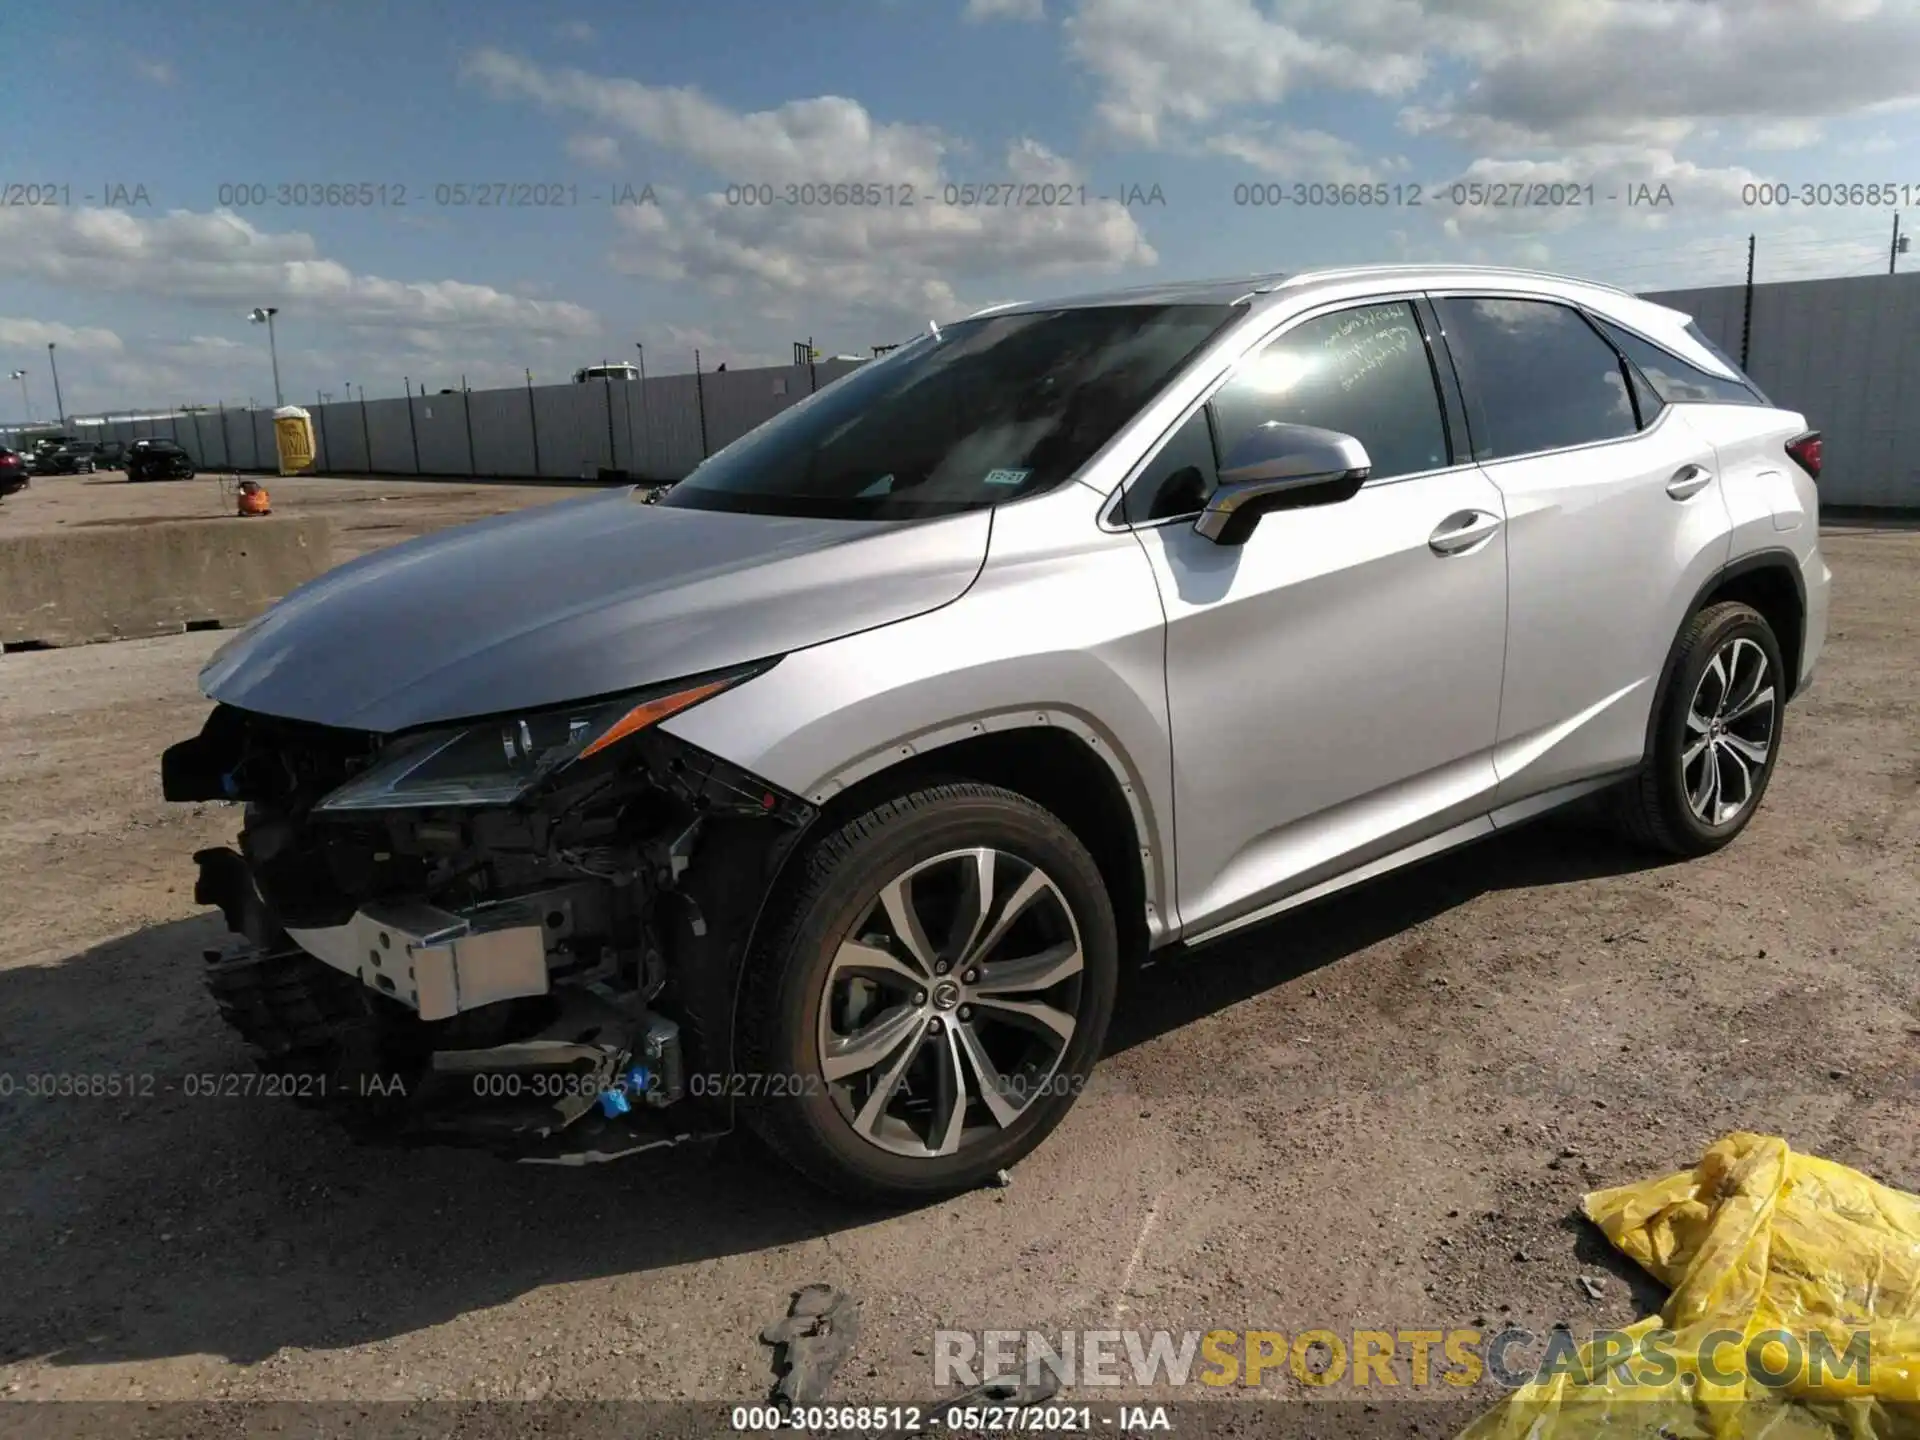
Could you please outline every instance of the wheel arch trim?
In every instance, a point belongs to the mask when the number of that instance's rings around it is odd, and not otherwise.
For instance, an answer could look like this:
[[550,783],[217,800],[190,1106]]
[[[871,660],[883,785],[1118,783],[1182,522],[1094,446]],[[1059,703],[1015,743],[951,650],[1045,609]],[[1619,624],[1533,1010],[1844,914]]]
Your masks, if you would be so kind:
[[[1778,570],[1785,571],[1793,583],[1799,609],[1800,636],[1794,637],[1797,654],[1804,650],[1808,599],[1799,560],[1793,551],[1782,547],[1768,547],[1739,557],[1716,569],[1696,590],[1689,600],[1670,640],[1649,711],[1643,754],[1650,755],[1672,679],[1671,657],[1692,618],[1704,608],[1710,596],[1730,582],[1749,575]],[[1793,699],[1798,683],[1797,675],[1783,675],[1783,683],[1787,688],[1786,701]]]
[[[1783,642],[1791,639],[1796,657],[1804,654],[1809,605],[1806,583],[1799,555],[1786,547],[1767,547],[1735,558],[1715,572],[1695,593],[1682,620],[1682,626],[1703,608],[1709,596],[1732,581],[1751,575],[1777,570],[1785,573],[1792,582],[1798,610],[1799,635],[1776,637]],[[1799,676],[1794,672],[1783,677],[1789,701],[1794,698],[1799,686]],[[1797,663],[1787,668],[1797,671]]]
[[942,749],[985,736],[1048,728],[1073,734],[1101,761],[1116,784],[1133,823],[1150,930],[1155,942],[1175,928],[1171,909],[1172,873],[1171,817],[1163,827],[1147,803],[1147,787],[1138,765],[1113,736],[1090,717],[1070,706],[1036,705],[1002,708],[915,731],[870,750],[802,788],[802,796],[814,806],[824,806],[842,791],[880,775],[895,765],[935,755]]

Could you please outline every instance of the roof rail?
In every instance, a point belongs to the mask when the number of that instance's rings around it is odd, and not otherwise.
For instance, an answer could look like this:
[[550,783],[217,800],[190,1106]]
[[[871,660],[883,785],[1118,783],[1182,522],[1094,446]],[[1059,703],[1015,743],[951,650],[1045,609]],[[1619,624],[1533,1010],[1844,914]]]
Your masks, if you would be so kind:
[[1302,283],[1352,276],[1440,271],[1458,272],[1491,277],[1500,276],[1545,279],[1576,284],[1631,297],[1632,292],[1583,276],[1523,267],[1445,262],[1430,263],[1401,263],[1327,267],[1300,271],[1292,275],[1285,283],[1289,286]]

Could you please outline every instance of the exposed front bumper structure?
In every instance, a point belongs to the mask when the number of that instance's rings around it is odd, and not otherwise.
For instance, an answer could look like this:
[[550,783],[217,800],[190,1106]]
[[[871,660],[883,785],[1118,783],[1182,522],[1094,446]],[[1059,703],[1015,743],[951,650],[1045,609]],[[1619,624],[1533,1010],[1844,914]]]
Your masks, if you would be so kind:
[[198,737],[171,748],[163,759],[163,792],[172,800],[230,799],[247,805],[238,849],[201,850],[195,899],[220,908],[245,945],[209,955],[208,985],[223,1014],[269,1069],[299,1075],[364,1120],[367,1137],[482,1143],[527,1158],[577,1164],[727,1131],[733,1120],[724,1085],[689,1096],[686,1074],[730,1074],[738,972],[761,905],[814,808],[697,748],[651,729],[510,803],[377,808],[365,812],[317,814],[318,800],[375,761],[383,739],[217,708]]
[[500,1001],[549,994],[548,940],[570,931],[573,896],[556,893],[492,905],[464,915],[442,910],[422,900],[375,901],[361,907],[345,925],[288,929],[287,933],[305,952],[407,1006],[425,1021],[441,1020]]

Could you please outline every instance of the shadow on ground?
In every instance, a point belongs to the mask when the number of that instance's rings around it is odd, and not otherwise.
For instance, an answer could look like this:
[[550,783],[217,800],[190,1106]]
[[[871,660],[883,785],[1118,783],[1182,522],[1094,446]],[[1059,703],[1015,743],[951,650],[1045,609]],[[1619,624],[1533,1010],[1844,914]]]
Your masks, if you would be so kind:
[[[224,1031],[199,987],[200,951],[224,939],[217,915],[155,926],[89,949],[52,966],[0,970],[0,1076],[11,1077],[0,1112],[0,1361],[38,1356],[66,1365],[206,1354],[252,1363],[282,1347],[337,1348],[404,1334],[568,1281],[645,1272],[761,1250],[870,1222],[877,1214],[816,1193],[744,1139],[575,1171],[512,1165],[463,1151],[372,1152],[353,1147],[328,1120],[278,1098],[190,1096],[188,1078],[246,1069],[240,1045]],[[1350,954],[1486,891],[1560,883],[1643,868],[1646,859],[1585,830],[1537,827],[1439,860],[1304,910],[1260,930],[1129,978],[1108,1051],[1124,1050]],[[119,1076],[121,1096],[27,1096],[28,1076]]]
[[1555,885],[1646,870],[1660,863],[1659,858],[1629,846],[1582,815],[1551,818],[1349,890],[1255,928],[1150,967],[1132,977],[1120,996],[1105,1053],[1116,1054],[1332,963],[1492,891]]

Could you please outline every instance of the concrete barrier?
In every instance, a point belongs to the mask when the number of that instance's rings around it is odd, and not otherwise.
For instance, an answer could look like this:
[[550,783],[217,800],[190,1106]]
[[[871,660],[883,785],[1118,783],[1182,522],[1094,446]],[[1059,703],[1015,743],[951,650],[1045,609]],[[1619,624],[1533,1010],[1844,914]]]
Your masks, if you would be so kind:
[[55,532],[0,537],[0,640],[9,648],[69,645],[237,625],[258,615],[281,597],[331,566],[331,526],[320,517],[237,517],[80,523]]

